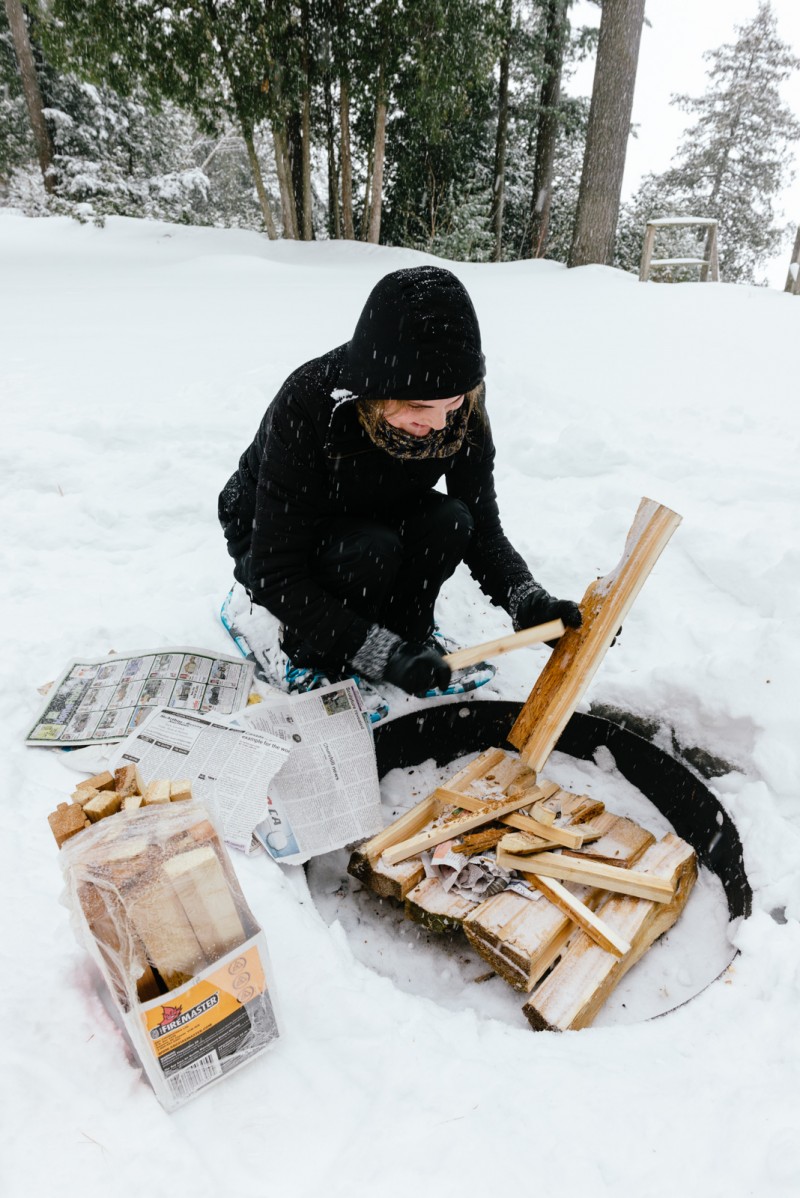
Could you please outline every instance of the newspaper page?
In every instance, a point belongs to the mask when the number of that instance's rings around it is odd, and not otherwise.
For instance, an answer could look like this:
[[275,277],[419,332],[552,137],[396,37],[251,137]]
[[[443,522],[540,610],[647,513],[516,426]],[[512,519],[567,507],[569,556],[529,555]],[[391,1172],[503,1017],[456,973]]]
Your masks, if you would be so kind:
[[229,715],[246,705],[252,684],[255,664],[238,657],[227,656],[201,649],[181,647],[160,649],[138,654],[128,653],[92,660],[73,660],[49,692],[44,706],[26,739],[27,745],[72,747],[116,743],[127,737],[159,706],[202,714]]
[[287,761],[292,751],[292,741],[278,738],[251,728],[235,727],[229,721],[161,707],[150,712],[147,718],[119,748],[112,758],[110,769],[129,763],[137,764],[145,782],[158,778],[191,779],[193,796],[205,801],[219,815],[226,843],[245,852],[251,851],[255,826],[264,821],[270,787],[277,772]]
[[373,835],[383,827],[377,766],[371,733],[357,687],[351,679],[309,692],[290,696],[285,702],[256,704],[234,717],[230,724],[248,727],[293,743],[292,755],[269,787],[269,815],[255,828],[255,836],[273,858],[288,864],[300,864],[315,856]]

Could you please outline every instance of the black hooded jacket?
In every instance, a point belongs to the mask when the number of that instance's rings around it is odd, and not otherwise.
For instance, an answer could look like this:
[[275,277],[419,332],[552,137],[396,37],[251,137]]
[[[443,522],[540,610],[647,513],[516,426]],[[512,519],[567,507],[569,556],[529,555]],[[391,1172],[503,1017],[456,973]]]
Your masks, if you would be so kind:
[[300,367],[286,380],[268,409],[253,440],[219,498],[219,515],[231,555],[239,562],[250,552],[246,581],[255,599],[318,651],[321,659],[353,659],[367,637],[371,622],[344,607],[312,578],[310,556],[325,523],[339,517],[361,518],[369,522],[398,524],[406,507],[444,477],[448,493],[467,504],[476,526],[464,561],[492,601],[508,609],[514,595],[532,581],[524,561],[507,540],[500,523],[493,478],[494,445],[482,402],[472,414],[461,449],[448,458],[400,459],[377,447],[361,424],[353,401],[357,397],[432,400],[460,394],[479,386],[485,372],[477,317],[463,285],[448,271],[428,266],[395,272],[379,282],[367,301],[351,341]]

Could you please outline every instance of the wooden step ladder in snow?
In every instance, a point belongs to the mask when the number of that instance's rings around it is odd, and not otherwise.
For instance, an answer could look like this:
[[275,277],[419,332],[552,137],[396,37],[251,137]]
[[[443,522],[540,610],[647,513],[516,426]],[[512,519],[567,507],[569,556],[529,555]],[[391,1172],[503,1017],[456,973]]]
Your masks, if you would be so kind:
[[800,295],[800,226],[798,228],[784,290],[789,293],[796,296]]
[[[717,237],[718,223],[716,219],[697,217],[666,217],[651,220],[647,222],[640,269],[639,282],[649,281],[652,269],[666,269],[670,274],[679,267],[700,267],[699,281],[719,282],[719,270]],[[656,233],[667,228],[688,228],[693,227],[706,228],[706,239],[703,257],[653,258]]]

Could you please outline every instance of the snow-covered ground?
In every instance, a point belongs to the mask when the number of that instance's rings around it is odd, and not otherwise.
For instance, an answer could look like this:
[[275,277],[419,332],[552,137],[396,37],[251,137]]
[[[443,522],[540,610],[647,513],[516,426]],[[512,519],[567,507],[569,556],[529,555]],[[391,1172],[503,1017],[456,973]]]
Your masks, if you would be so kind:
[[[230,573],[215,515],[216,496],[282,379],[295,365],[347,339],[367,292],[380,275],[423,256],[357,244],[273,244],[252,234],[113,220],[102,230],[61,220],[33,221],[0,210],[0,388],[2,392],[4,667],[0,706],[3,741],[2,859],[3,1183],[9,1196],[267,1195],[459,1194],[476,1184],[554,1195],[796,1195],[800,1190],[800,1020],[800,778],[798,608],[800,585],[797,346],[800,342],[800,301],[774,291],[728,286],[640,286],[633,278],[599,266],[570,271],[548,262],[457,266],[474,299],[484,333],[501,505],[507,530],[542,582],[558,595],[580,598],[588,582],[615,565],[640,496],[649,494],[685,516],[591,687],[588,700],[634,711],[658,723],[663,742],[704,749],[736,767],[710,784],[738,826],[755,895],[753,916],[735,932],[740,955],[724,979],[664,1019],[560,1035],[538,1034],[434,997],[410,993],[359,960],[342,922],[329,925],[312,901],[301,870],[282,872],[262,858],[235,859],[245,892],[270,941],[284,1036],[272,1052],[170,1117],[157,1105],[100,998],[97,980],[60,904],[59,860],[45,817],[73,784],[60,754],[20,744],[41,702],[36,687],[57,675],[70,656],[177,643],[230,649],[216,616]],[[447,587],[439,617],[447,633],[470,644],[507,630],[505,619],[460,571]],[[525,696],[547,652],[530,649],[502,659],[495,689],[508,699]]]

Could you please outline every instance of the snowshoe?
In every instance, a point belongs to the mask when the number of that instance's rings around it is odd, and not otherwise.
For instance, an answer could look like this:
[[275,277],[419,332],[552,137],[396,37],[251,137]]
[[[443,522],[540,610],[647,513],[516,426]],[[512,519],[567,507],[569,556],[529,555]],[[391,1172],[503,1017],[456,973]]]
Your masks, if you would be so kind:
[[329,685],[346,677],[353,679],[358,687],[364,708],[372,725],[383,720],[389,715],[389,703],[368,681],[353,673],[332,677],[317,669],[294,665],[283,650],[280,643],[281,626],[278,620],[262,607],[253,604],[242,585],[236,582],[224,600],[220,613],[221,621],[243,656],[256,664],[256,677],[271,686],[288,693],[305,692]]

